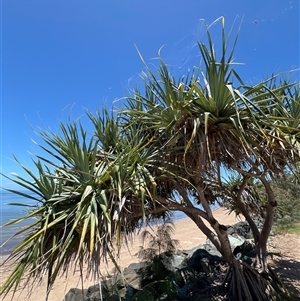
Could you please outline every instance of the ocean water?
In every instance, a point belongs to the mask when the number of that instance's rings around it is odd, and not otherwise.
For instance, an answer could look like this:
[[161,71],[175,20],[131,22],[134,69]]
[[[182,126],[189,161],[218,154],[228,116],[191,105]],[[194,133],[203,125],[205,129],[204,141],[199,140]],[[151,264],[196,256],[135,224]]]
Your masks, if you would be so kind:
[[25,221],[20,222],[16,224],[8,226],[3,225],[14,219],[22,217],[30,207],[25,206],[19,206],[9,205],[9,203],[21,203],[27,205],[31,205],[35,204],[35,201],[31,199],[27,199],[18,195],[8,192],[4,191],[0,191],[0,255],[4,255],[9,254],[14,247],[21,241],[24,236],[13,237],[15,233],[19,231],[21,228],[27,226],[35,221],[32,219]]
[[[15,233],[19,231],[21,228],[26,226],[34,222],[34,219],[32,219],[20,222],[20,223],[8,226],[2,226],[6,223],[14,219],[20,218],[26,213],[25,211],[30,209],[30,207],[17,206],[8,204],[13,203],[20,203],[30,205],[34,205],[35,201],[31,199],[27,199],[21,196],[8,192],[0,191],[0,256],[9,254],[17,244],[21,242],[24,236],[13,237]],[[184,213],[180,212],[175,212],[174,219],[180,219],[186,217]]]
[[[34,219],[27,220],[10,226],[2,226],[6,223],[14,219],[22,217],[26,213],[25,211],[31,209],[28,207],[9,205],[9,203],[21,203],[27,205],[35,205],[35,201],[31,199],[27,199],[21,196],[8,192],[0,191],[0,252],[0,256],[9,254],[22,240],[24,236],[13,237],[16,232],[18,232],[21,228],[26,226],[34,222]],[[181,219],[187,216],[182,212],[175,211],[173,215],[173,219],[176,220]]]

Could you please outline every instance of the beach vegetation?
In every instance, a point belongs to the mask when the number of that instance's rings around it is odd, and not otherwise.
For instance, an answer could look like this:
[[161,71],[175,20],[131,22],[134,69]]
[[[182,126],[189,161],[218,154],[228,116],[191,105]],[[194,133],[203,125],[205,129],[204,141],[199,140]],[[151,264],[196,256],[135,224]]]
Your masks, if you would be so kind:
[[178,240],[172,238],[172,234],[175,232],[174,223],[170,220],[166,220],[163,224],[159,225],[155,231],[149,227],[144,229],[141,233],[142,245],[137,255],[141,260],[146,262],[154,260],[152,259],[160,256],[163,254],[167,257],[172,261],[173,257],[176,252],[179,242]]
[[147,300],[155,301],[160,297],[165,296],[166,301],[167,299],[177,300],[178,290],[177,279],[181,276],[173,270],[172,264],[179,242],[178,240],[172,238],[172,234],[174,233],[174,225],[171,220],[167,220],[157,227],[155,231],[148,229],[144,229],[141,234],[142,244],[137,255],[142,260],[142,266],[139,272],[141,279],[141,290],[136,293],[131,301],[145,300],[145,296],[149,296]]
[[[11,290],[16,290],[25,274],[30,283],[38,284],[46,274],[49,294],[58,275],[67,273],[71,262],[81,269],[86,265],[87,271],[99,279],[99,270],[102,260],[110,259],[117,267],[118,249],[128,242],[135,231],[157,219],[169,217],[170,212],[178,210],[186,214],[208,238],[230,266],[223,287],[228,300],[276,300],[285,291],[280,281],[267,262],[267,242],[271,231],[278,202],[271,180],[282,175],[286,168],[293,169],[299,159],[300,145],[299,141],[300,133],[299,83],[290,81],[282,74],[273,75],[255,84],[246,84],[234,68],[234,53],[239,34],[226,34],[224,17],[215,22],[221,25],[220,48],[210,33],[211,26],[207,26],[207,40],[197,43],[201,60],[198,67],[191,70],[189,74],[175,78],[159,53],[158,66],[154,68],[147,65],[140,53],[145,69],[142,75],[144,87],[134,90],[126,97],[124,106],[119,111],[110,113],[107,109],[94,113],[86,112],[95,131],[90,135],[78,120],[66,124],[60,123],[60,133],[43,131],[39,133],[44,143],[40,145],[47,155],[33,158],[37,172],[22,166],[30,179],[15,175],[9,178],[21,187],[35,193],[36,205],[23,217],[8,223],[16,224],[22,220],[35,217],[35,222],[26,229],[21,230],[15,235],[21,235],[29,230],[22,241],[13,251],[6,261],[14,263],[14,270],[0,289],[0,295],[4,296]],[[237,259],[231,248],[226,226],[215,218],[212,206],[223,202],[233,203],[249,224],[253,234],[256,256],[251,265]],[[258,203],[263,219],[262,227],[258,228],[249,209]],[[21,194],[17,189],[12,193]]]
[[285,231],[289,232],[297,229],[297,224],[299,227],[300,217],[300,187],[299,178],[300,174],[299,169],[295,169],[293,173],[287,173],[282,176],[277,178],[272,181],[272,186],[275,195],[278,200],[278,207],[275,214],[275,231]]

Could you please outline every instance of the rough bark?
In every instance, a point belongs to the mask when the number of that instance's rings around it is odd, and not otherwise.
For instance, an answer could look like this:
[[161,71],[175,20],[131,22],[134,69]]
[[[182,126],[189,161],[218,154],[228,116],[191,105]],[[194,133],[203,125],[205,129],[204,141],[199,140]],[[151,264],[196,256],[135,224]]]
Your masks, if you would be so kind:
[[267,242],[272,228],[274,217],[274,212],[277,205],[274,194],[269,182],[264,178],[260,178],[265,188],[267,194],[268,202],[266,213],[266,216],[264,222],[263,227],[261,231],[258,243],[256,245],[256,250],[257,254],[255,264],[256,265],[265,272],[268,272],[267,261],[266,263],[267,247]]

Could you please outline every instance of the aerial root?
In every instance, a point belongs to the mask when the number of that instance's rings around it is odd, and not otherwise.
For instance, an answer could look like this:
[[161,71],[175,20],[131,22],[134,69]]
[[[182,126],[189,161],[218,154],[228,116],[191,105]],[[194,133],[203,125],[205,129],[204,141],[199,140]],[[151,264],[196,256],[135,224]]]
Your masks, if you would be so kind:
[[253,268],[247,264],[243,262],[235,261],[234,264],[228,271],[223,282],[223,286],[228,288],[228,300],[233,301],[243,300],[250,301],[266,301],[275,300],[275,298],[283,293],[286,293],[279,279],[272,269],[268,266],[266,271],[260,273]]

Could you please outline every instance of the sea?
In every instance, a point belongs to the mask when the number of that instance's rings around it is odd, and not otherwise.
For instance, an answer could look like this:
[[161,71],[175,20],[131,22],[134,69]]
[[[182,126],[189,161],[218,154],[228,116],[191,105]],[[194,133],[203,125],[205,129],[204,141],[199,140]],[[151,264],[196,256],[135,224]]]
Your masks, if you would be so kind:
[[[12,220],[22,217],[26,214],[26,210],[30,210],[30,205],[34,205],[35,201],[10,192],[5,191],[1,190],[0,193],[0,256],[5,256],[9,255],[16,246],[23,240],[24,236],[14,236],[21,228],[29,225],[33,223],[34,219],[29,219],[10,226],[3,226],[7,223]],[[183,212],[175,211],[172,218],[174,220],[185,218],[186,216]],[[26,206],[20,206],[10,205],[10,203],[20,203]]]
[[[18,223],[13,225],[5,226],[5,224],[15,219],[22,217],[26,214],[26,210],[30,210],[30,205],[34,205],[35,201],[31,199],[26,199],[25,197],[9,192],[1,190],[0,193],[0,256],[5,256],[9,255],[16,246],[23,240],[24,236],[14,236],[21,228],[29,225],[33,223],[35,219],[29,219]],[[180,212],[174,212],[174,219],[180,219],[186,217],[184,213]],[[20,203],[26,206],[21,206],[11,205],[11,203]]]
[[[10,226],[5,226],[5,224],[15,219],[22,217],[30,209],[30,205],[34,205],[36,202],[31,199],[27,199],[19,195],[9,192],[1,190],[0,193],[0,256],[7,255],[21,242],[25,235],[15,236],[15,235],[21,228],[33,223],[35,219],[29,219]],[[20,203],[26,206],[22,206],[10,205],[10,203]]]

